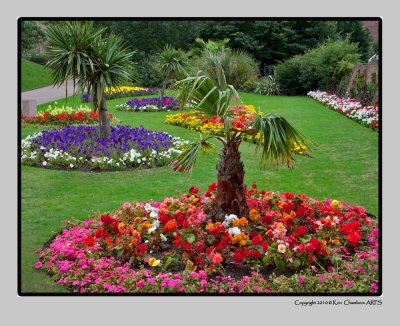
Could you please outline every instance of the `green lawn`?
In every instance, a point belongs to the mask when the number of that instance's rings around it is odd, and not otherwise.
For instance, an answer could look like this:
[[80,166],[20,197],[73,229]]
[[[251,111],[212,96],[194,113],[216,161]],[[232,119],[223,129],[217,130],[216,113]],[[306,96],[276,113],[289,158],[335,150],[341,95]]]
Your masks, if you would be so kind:
[[21,63],[21,87],[22,91],[24,91],[32,89],[50,85],[51,83],[51,72],[49,68],[43,67],[45,66],[30,61],[22,58]]
[[[306,97],[272,97],[242,93],[242,99],[247,104],[252,104],[266,112],[272,112],[283,115],[305,135],[318,145],[313,150],[311,159],[300,157],[296,160],[295,169],[280,168],[276,171],[269,167],[263,171],[259,171],[259,160],[254,151],[254,145],[245,143],[240,147],[245,167],[247,184],[257,183],[260,189],[301,193],[320,199],[333,198],[352,204],[362,205],[371,213],[378,214],[378,133],[366,128]],[[147,200],[151,199],[159,200],[163,197],[185,193],[192,184],[204,191],[208,184],[216,180],[215,167],[219,156],[208,154],[200,156],[192,175],[183,175],[173,172],[167,167],[146,170],[99,173],[85,173],[74,171],[56,171],[22,166],[22,292],[65,292],[63,288],[54,283],[45,273],[35,270],[33,266],[38,257],[33,251],[42,246],[51,236],[53,231],[58,232],[61,228],[62,221],[73,216],[82,220],[92,211],[102,211],[114,210],[124,201]],[[163,131],[187,139],[196,139],[198,134],[179,127],[163,124],[164,117],[170,112],[152,113],[140,113],[120,112],[115,110],[115,105],[126,102],[127,98],[107,101],[109,110],[125,124],[136,126],[142,125],[153,130]],[[41,129],[30,128],[22,130],[22,137]],[[68,99],[68,105],[81,104],[79,97]],[[45,104],[38,109],[45,109],[49,104]],[[59,100],[57,104],[62,105],[65,100]]]

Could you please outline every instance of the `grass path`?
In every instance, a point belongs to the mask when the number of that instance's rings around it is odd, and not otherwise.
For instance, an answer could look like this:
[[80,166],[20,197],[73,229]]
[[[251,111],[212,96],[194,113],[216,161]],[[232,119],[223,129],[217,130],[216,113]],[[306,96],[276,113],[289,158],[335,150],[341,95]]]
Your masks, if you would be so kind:
[[[259,160],[254,151],[254,145],[245,143],[241,147],[241,151],[246,173],[245,180],[247,184],[257,183],[260,189],[301,193],[321,199],[332,198],[352,204],[362,205],[371,213],[378,214],[378,133],[358,124],[306,97],[271,97],[243,93],[242,98],[246,104],[252,104],[266,112],[273,112],[282,115],[295,125],[304,135],[317,144],[312,153],[313,159],[301,157],[297,158],[294,171],[284,168],[259,170]],[[63,288],[54,283],[45,273],[35,270],[33,266],[38,256],[33,252],[51,237],[52,231],[59,232],[63,220],[68,219],[72,216],[83,220],[91,211],[103,211],[113,210],[126,201],[158,199],[183,193],[193,184],[204,191],[208,184],[216,180],[215,168],[219,155],[200,155],[192,175],[183,175],[173,172],[167,167],[145,170],[98,173],[83,173],[75,171],[57,171],[22,166],[22,292],[65,292]],[[122,123],[166,132],[189,140],[197,138],[198,134],[176,126],[165,125],[163,121],[168,112],[154,113],[140,113],[120,112],[115,110],[115,104],[123,103],[128,99],[107,100],[110,112],[120,119]],[[40,130],[39,128],[22,129],[22,137]],[[68,105],[82,104],[78,98],[68,98]],[[62,105],[65,100],[60,100],[57,104]],[[43,104],[40,109],[46,108],[48,104]]]

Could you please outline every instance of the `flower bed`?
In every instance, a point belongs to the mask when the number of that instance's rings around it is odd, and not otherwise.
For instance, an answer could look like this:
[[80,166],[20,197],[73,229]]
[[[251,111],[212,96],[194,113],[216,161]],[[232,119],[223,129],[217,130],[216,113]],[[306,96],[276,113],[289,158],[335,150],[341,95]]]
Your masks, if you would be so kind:
[[[205,134],[223,135],[224,126],[221,118],[217,116],[208,119],[204,114],[193,112],[184,112],[165,116],[164,123],[178,126],[195,131],[199,131]],[[244,129],[253,121],[256,110],[253,105],[242,105],[240,106],[232,106],[231,108],[234,118],[232,123],[232,127],[238,129]],[[297,155],[308,155],[306,151],[308,147],[304,145],[300,146],[294,142],[293,149]],[[251,141],[252,139],[244,135],[243,138],[246,141]]]
[[349,206],[336,200],[319,201],[299,194],[258,191],[255,184],[247,194],[247,199],[250,209],[249,218],[228,215],[223,223],[213,223],[207,216],[207,211],[215,195],[216,184],[211,184],[207,191],[200,194],[197,188],[191,187],[188,194],[179,197],[165,198],[160,202],[146,202],[124,203],[115,213],[95,214],[85,221],[68,222],[66,228],[45,247],[38,250],[39,260],[34,266],[50,273],[57,282],[74,292],[185,293],[215,292],[220,293],[318,293],[370,293],[378,292],[378,231],[376,221],[367,215],[363,207]]
[[147,130],[142,127],[119,126],[111,127],[111,137],[107,140],[99,139],[99,126],[67,126],[60,129],[45,130],[35,135],[30,135],[22,141],[21,160],[23,164],[51,168],[77,169],[85,171],[92,170],[118,170],[130,168],[149,168],[167,165],[171,158],[181,152],[179,148],[187,143],[166,133]]
[[161,99],[156,97],[139,99],[136,98],[129,101],[124,104],[116,105],[116,109],[120,111],[133,112],[150,112],[169,111],[178,110],[178,101],[173,97],[166,96]]
[[341,113],[345,115],[349,118],[369,127],[375,130],[379,130],[379,106],[377,105],[364,106],[358,101],[353,99],[347,98],[342,98],[334,94],[318,91],[310,91],[307,95],[326,105],[329,108]]
[[[117,88],[116,87],[106,88],[105,89],[105,95],[106,99],[112,99],[125,97],[138,96],[142,96],[146,95],[157,94],[158,90],[154,88],[149,88],[133,86],[121,86]],[[81,100],[85,102],[87,102],[91,100],[91,95],[90,93],[86,93],[81,96]]]
[[[80,106],[79,108],[65,107],[53,107],[49,106],[45,112],[39,113],[35,116],[21,116],[21,123],[22,127],[28,127],[38,125],[64,126],[69,125],[78,124],[82,124],[93,125],[98,124],[98,113],[92,111],[89,107],[85,106]],[[116,125],[120,121],[111,114],[109,114],[111,125]]]

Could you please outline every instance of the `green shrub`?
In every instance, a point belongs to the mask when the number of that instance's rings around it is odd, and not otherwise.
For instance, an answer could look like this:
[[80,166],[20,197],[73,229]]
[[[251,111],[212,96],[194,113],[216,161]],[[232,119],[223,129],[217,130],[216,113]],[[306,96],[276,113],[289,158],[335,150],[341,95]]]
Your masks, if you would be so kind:
[[350,90],[350,97],[357,99],[366,105],[371,104],[376,104],[378,101],[379,91],[379,87],[377,79],[376,73],[373,73],[369,81],[367,79],[364,73],[359,72],[356,76],[352,86]]
[[137,84],[144,87],[160,87],[162,84],[162,77],[160,73],[155,69],[155,58],[151,56],[147,58],[142,59],[136,66],[136,76]]
[[[233,85],[236,89],[243,89],[256,82],[259,74],[259,64],[249,53],[243,50],[233,50],[225,47],[222,61],[222,65],[225,75],[227,84]],[[188,74],[195,75],[199,70],[203,71],[213,79],[213,68],[207,59],[200,55],[201,56],[194,56],[191,60],[191,68]]]
[[326,91],[337,91],[343,78],[347,78],[355,65],[359,62],[360,58],[357,44],[352,43],[347,39],[343,40],[328,42],[302,55],[295,56],[277,65],[274,72],[282,93],[289,95],[303,95],[312,89],[322,89]]

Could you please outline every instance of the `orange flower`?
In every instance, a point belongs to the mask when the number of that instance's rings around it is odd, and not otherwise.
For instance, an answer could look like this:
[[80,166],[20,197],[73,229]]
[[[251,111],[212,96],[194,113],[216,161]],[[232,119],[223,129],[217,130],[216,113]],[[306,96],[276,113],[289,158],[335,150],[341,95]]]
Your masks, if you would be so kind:
[[141,220],[141,218],[139,217],[135,217],[134,221],[135,223],[139,223]]
[[250,217],[251,220],[254,221],[258,221],[260,219],[260,215],[258,214],[257,210],[253,209],[251,209],[249,213]]
[[173,219],[171,220],[169,220],[164,227],[163,230],[164,233],[173,231],[175,230],[177,226],[177,222]]
[[248,224],[248,220],[244,217],[243,217],[239,219],[239,225],[243,227],[247,226]]

